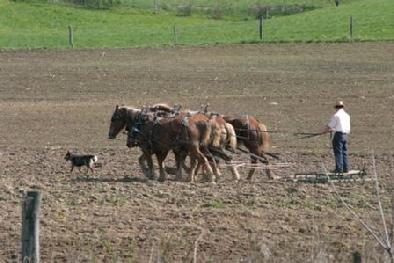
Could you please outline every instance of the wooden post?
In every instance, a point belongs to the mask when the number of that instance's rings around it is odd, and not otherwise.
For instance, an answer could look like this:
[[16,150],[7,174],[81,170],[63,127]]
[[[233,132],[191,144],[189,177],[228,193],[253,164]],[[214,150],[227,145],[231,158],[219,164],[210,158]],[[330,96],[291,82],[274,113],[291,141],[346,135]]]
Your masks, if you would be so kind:
[[361,255],[358,251],[356,251],[352,253],[353,259],[353,263],[360,263],[362,262]]
[[353,21],[352,16],[350,16],[349,25],[349,35],[350,39],[352,39],[353,31]]
[[173,29],[173,38],[174,44],[177,44],[177,34],[176,27],[174,24]]
[[260,40],[264,39],[263,38],[263,17],[264,16],[260,15],[259,20],[259,32]]
[[26,193],[24,193],[22,207],[22,262],[36,263],[40,263],[39,246],[39,219],[41,199],[41,193],[37,191],[29,191]]
[[154,0],[154,13],[157,14],[159,13],[159,7],[158,0]]
[[74,47],[73,38],[73,29],[71,25],[68,26],[69,32],[69,43],[72,49]]

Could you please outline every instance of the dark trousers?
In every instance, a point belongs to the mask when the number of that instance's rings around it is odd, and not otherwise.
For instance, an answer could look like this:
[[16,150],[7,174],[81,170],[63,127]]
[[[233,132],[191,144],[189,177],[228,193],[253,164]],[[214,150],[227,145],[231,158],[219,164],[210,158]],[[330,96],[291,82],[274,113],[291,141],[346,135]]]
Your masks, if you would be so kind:
[[349,165],[347,155],[347,149],[348,135],[344,133],[340,132],[335,132],[335,134],[332,143],[333,143],[333,147],[335,158],[336,168],[336,172],[348,172],[349,170]]

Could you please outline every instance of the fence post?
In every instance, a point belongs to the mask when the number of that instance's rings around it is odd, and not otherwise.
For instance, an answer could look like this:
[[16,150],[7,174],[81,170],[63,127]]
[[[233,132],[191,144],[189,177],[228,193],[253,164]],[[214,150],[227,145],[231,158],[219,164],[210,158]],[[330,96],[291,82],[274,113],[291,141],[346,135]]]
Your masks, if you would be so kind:
[[160,0],[154,0],[154,4],[153,2],[154,6],[154,13],[157,14],[159,13],[159,5],[158,1]]
[[73,38],[73,29],[71,25],[68,26],[69,32],[69,44],[71,47],[72,48],[74,47]]
[[40,263],[39,244],[39,219],[41,199],[41,193],[38,191],[29,191],[23,194],[22,211],[22,262],[36,263]]
[[358,251],[356,251],[352,253],[353,259],[353,263],[360,263],[362,262],[361,255]]
[[174,44],[177,44],[177,34],[176,27],[174,24],[173,29],[173,38]]
[[353,21],[352,16],[350,16],[349,25],[349,33],[350,39],[352,39],[353,31]]
[[261,14],[259,17],[259,32],[260,40],[264,39],[263,38],[263,17]]

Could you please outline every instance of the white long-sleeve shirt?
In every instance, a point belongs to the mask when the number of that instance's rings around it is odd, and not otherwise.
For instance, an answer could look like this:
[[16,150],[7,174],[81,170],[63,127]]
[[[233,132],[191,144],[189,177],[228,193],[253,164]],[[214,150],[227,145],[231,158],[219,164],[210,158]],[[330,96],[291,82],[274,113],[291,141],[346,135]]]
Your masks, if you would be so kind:
[[350,116],[343,110],[345,109],[339,109],[332,117],[328,125],[329,127],[337,132],[342,132],[348,134],[350,133]]

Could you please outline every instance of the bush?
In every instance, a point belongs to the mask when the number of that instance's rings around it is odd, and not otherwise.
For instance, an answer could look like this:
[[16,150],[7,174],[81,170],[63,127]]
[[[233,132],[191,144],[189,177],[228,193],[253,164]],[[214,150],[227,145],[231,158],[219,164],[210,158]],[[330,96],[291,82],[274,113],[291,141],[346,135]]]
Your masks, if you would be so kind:
[[266,6],[258,4],[256,4],[249,7],[248,10],[249,15],[253,16],[257,18],[261,17],[262,15],[265,19],[266,17],[267,12],[269,12],[270,8],[270,6]]
[[190,4],[186,5],[178,6],[177,11],[177,15],[180,16],[191,16],[192,12],[192,6],[193,5]]
[[114,6],[119,5],[121,4],[121,0],[51,0],[53,1],[71,4],[83,6],[88,8],[101,9],[108,9],[113,7]]
[[223,11],[220,6],[217,6],[213,7],[210,11],[210,16],[212,19],[216,19],[218,20],[222,19],[223,15]]

